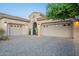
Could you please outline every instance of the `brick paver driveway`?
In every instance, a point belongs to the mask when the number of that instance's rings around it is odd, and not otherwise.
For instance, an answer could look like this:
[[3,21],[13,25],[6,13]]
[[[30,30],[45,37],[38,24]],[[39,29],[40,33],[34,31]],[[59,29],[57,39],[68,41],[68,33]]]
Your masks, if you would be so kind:
[[25,56],[29,55],[30,56],[35,56],[33,55],[38,56],[36,55],[41,56],[48,56],[46,55],[50,56],[54,55],[55,56],[64,56],[64,55],[68,56],[72,55],[70,56],[75,55],[75,53],[74,44],[72,39],[61,38],[53,37],[37,37],[33,36],[35,37],[31,37],[17,36],[18,37],[15,36],[13,37],[11,37],[11,39],[7,41],[0,41],[0,55],[4,55],[5,56],[6,55],[11,56],[9,55],[13,56],[17,56],[17,55],[21,56]]

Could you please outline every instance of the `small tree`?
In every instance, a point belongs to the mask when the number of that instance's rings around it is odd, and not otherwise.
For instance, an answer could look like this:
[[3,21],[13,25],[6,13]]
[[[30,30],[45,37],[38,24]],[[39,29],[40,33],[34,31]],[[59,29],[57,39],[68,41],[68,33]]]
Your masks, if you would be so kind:
[[79,15],[79,5],[75,3],[51,3],[53,4],[48,4],[47,9],[47,17],[50,19],[59,19],[64,20],[70,18],[76,18],[74,17]]

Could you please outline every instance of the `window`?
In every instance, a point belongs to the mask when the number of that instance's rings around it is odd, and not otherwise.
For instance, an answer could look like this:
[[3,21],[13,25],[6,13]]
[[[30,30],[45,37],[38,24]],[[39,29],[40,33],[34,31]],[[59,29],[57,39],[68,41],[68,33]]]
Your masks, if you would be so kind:
[[12,23],[11,25],[10,23],[10,27],[13,27]]
[[19,25],[16,26],[19,27]]
[[69,26],[71,26],[71,24],[66,24]]
[[63,24],[63,26],[66,26],[66,24]]
[[17,25],[14,25],[14,27],[17,27]]
[[71,24],[69,23],[65,23],[67,24],[63,24],[63,26],[71,26]]
[[44,27],[48,27],[48,25],[44,25]]
[[20,29],[22,26],[23,25],[20,25]]

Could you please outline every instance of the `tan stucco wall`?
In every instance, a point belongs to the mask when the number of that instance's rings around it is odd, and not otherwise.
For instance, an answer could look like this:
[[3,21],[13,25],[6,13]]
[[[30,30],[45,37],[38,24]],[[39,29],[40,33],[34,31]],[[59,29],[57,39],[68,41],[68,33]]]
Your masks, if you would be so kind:
[[79,29],[78,29],[74,27],[73,29],[73,33],[74,41],[79,44]]
[[0,21],[0,29],[1,27],[1,19]]
[[74,28],[74,33],[73,31],[74,35],[73,35],[75,40],[78,42],[79,42],[79,29]]
[[72,40],[74,40],[75,48],[76,55],[79,56],[79,29],[78,29],[74,27],[73,30],[73,35],[74,39]]

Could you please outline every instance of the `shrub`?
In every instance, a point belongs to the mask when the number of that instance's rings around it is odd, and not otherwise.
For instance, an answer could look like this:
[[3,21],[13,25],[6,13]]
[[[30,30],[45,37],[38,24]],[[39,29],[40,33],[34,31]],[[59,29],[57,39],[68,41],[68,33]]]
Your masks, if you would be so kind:
[[0,39],[1,40],[9,40],[9,37],[7,36],[2,36]]
[[0,29],[0,36],[3,36],[5,32],[3,29]]
[[0,40],[8,40],[9,39],[8,36],[4,36],[5,31],[2,29],[0,29]]

